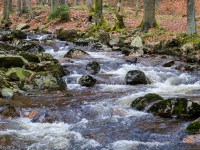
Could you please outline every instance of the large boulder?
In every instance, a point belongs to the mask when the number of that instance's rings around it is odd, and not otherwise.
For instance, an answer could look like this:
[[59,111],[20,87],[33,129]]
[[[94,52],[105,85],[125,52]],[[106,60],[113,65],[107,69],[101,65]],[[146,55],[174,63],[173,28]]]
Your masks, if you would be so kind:
[[139,70],[133,70],[129,71],[126,75],[125,79],[127,84],[131,85],[144,84],[148,84],[150,83],[149,79],[145,76],[144,72],[143,72]]
[[91,56],[86,52],[82,50],[73,48],[74,49],[69,50],[65,56],[64,55],[64,59],[65,57],[72,58],[90,58]]
[[30,27],[31,26],[25,23],[23,23],[19,24],[16,28],[16,30],[21,30],[26,29]]
[[0,54],[0,60],[1,64],[0,62],[0,67],[8,68],[13,67],[21,67],[27,64],[29,62],[21,56],[10,55],[6,55]]
[[35,72],[21,68],[10,68],[6,73],[7,76],[10,80],[15,81],[27,81],[31,75],[33,75]]
[[180,118],[186,117],[189,118],[195,118],[200,117],[200,105],[197,103],[192,101],[185,98],[171,98],[169,99],[160,101],[157,103],[156,103],[149,108],[147,112],[149,112],[153,114],[157,114],[161,116],[171,117],[172,116],[176,116]]
[[30,62],[34,62],[39,63],[40,62],[40,58],[35,54],[26,52],[20,52],[22,53],[18,54]]
[[99,64],[100,63],[95,62],[97,61],[93,61],[87,64],[85,69],[86,69],[89,74],[95,74],[99,72],[101,68]]
[[64,31],[60,31],[57,36],[58,39],[60,40],[67,41],[71,41],[78,37],[78,34],[76,30],[62,30]]
[[94,84],[98,81],[96,79],[89,75],[84,75],[86,76],[82,76],[79,80],[78,83],[82,86],[89,86],[87,87],[91,86],[96,85]]
[[145,95],[146,96],[136,98],[131,104],[131,107],[133,107],[138,110],[142,110],[143,109],[151,103],[159,100],[164,100],[162,97],[157,94],[153,93],[149,93]]
[[45,52],[44,48],[37,43],[36,43],[29,41],[22,40],[16,39],[14,39],[12,43],[13,46],[19,48],[21,51],[26,52],[32,53]]
[[187,126],[185,131],[190,134],[197,134],[198,133],[199,135],[200,131],[200,118],[197,118],[196,120],[192,122]]
[[21,31],[22,30],[14,30],[11,32],[14,37],[18,39],[26,39],[27,38],[27,34],[26,33]]
[[62,78],[62,75],[58,73],[60,72],[58,72],[53,70],[51,71],[39,72],[34,74],[30,79],[30,82],[28,84],[24,84],[22,88],[25,90],[34,90],[32,89],[41,90],[47,89],[52,90],[65,90],[66,88],[66,84]]

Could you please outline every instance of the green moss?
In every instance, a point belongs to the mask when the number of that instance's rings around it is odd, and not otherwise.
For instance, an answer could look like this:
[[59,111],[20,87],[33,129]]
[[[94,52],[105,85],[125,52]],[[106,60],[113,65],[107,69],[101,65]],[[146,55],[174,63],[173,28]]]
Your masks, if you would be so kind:
[[199,131],[200,129],[200,122],[196,121],[197,122],[192,122],[192,123],[188,125],[185,131],[190,134],[193,134]]

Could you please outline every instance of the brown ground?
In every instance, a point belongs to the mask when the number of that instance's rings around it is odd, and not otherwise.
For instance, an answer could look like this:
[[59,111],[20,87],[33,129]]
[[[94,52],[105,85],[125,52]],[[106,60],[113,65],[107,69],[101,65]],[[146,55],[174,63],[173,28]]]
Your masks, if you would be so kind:
[[[167,30],[170,34],[182,33],[186,33],[186,24],[187,20],[186,15],[186,0],[159,0],[159,5],[156,17],[159,26]],[[70,22],[64,23],[60,23],[56,20],[52,21],[46,24],[45,21],[51,9],[47,6],[40,9],[35,9],[35,19],[33,19],[27,23],[31,26],[30,30],[38,27],[43,28],[47,28],[53,32],[56,27],[63,27],[63,29],[74,29],[85,30],[88,26],[86,20],[88,13],[86,6],[80,8],[74,9],[70,9],[69,14],[70,12],[70,18],[74,18]],[[124,17],[125,15],[124,21],[126,26],[129,30],[133,30],[137,26],[139,25],[142,19],[143,14],[141,9],[138,16],[135,17],[134,5],[130,5],[130,0],[124,0]],[[21,18],[15,12],[9,17],[12,22],[12,28],[15,28],[19,24],[28,21],[28,16],[24,14]],[[110,13],[109,8],[104,8],[103,14],[107,22],[113,26],[115,22],[115,16],[114,12]],[[200,31],[200,11],[199,7],[196,7],[196,20],[198,34]],[[115,7],[116,5],[115,0],[104,0],[104,4],[107,1],[109,5]],[[3,12],[2,4],[2,0],[0,2],[0,16],[2,16],[2,10]],[[79,5],[84,5],[84,0],[79,0]],[[161,35],[161,37],[156,38],[166,38],[170,35]],[[196,0],[196,6],[200,6],[200,1]],[[33,6],[36,6],[35,0],[32,0]],[[140,8],[142,9],[143,4],[140,0]],[[73,1],[69,0],[71,6]],[[135,5],[136,0],[132,0]],[[17,4],[14,4],[15,9]],[[156,40],[155,38],[151,40]],[[13,0],[14,2],[17,0]]]

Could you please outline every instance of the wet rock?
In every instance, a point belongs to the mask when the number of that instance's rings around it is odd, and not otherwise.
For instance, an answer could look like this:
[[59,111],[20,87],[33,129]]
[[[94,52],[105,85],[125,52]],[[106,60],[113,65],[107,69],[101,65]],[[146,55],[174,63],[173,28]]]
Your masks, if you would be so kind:
[[20,49],[16,47],[12,46],[11,46],[8,44],[4,43],[0,43],[0,51],[4,52],[2,53],[5,54],[3,53],[8,54],[18,54],[18,51],[20,51]]
[[12,34],[4,34],[1,38],[2,41],[12,41],[14,37],[13,36]]
[[157,94],[153,93],[149,93],[145,95],[146,96],[136,98],[131,104],[131,107],[133,107],[138,110],[142,110],[143,109],[148,105],[153,102],[160,100],[164,100],[162,97]]
[[110,40],[110,36],[108,32],[104,32],[106,33],[100,33],[98,37],[98,40],[102,43],[106,45],[108,44]]
[[117,37],[109,41],[109,45],[112,46],[113,46],[119,43],[119,38]]
[[86,76],[82,76],[79,80],[78,83],[82,86],[89,86],[87,87],[91,86],[96,85],[94,84],[98,81],[96,79],[89,75],[84,75]]
[[12,98],[14,94],[13,90],[9,88],[3,88],[1,91],[2,98],[3,97],[8,99],[12,99]]
[[87,64],[85,69],[86,69],[89,74],[95,74],[99,72],[101,68],[99,64],[100,63],[95,62],[97,61],[92,61],[94,62],[91,62]]
[[12,45],[18,48],[22,51],[25,52],[34,53],[38,53],[45,52],[44,48],[37,43],[31,42],[32,41],[28,41],[16,39],[14,41],[13,39]]
[[8,103],[7,103],[0,112],[0,114],[4,117],[19,117],[20,115],[18,111],[16,110],[14,106]]
[[190,134],[200,134],[200,118],[197,118],[196,120],[191,123],[186,127],[185,131]]
[[16,28],[16,30],[21,30],[26,29],[30,27],[31,26],[25,23],[21,23],[23,24],[19,24]]
[[39,57],[37,55],[30,53],[24,52],[20,52],[22,53],[18,54],[30,62],[34,62],[39,63],[40,61]]
[[126,62],[133,64],[136,64],[137,62],[137,57],[134,57],[126,59]]
[[26,39],[27,38],[27,34],[26,33],[21,31],[22,30],[13,30],[11,33],[15,38],[20,39]]
[[7,77],[12,81],[27,81],[31,75],[33,75],[35,72],[21,68],[10,68],[6,73]]
[[65,90],[66,88],[66,83],[63,81],[62,76],[64,74],[60,74],[59,72],[52,70],[53,71],[38,72],[33,75],[31,79],[29,84],[28,85],[24,85],[23,88],[27,90],[29,90],[30,87],[30,91],[33,87],[33,89],[42,90],[46,89],[53,90]]
[[57,38],[60,40],[67,41],[72,41],[79,36],[78,35],[78,34],[76,30],[62,30],[64,31],[60,31],[58,35],[57,34]]
[[36,123],[38,122],[43,123],[52,123],[58,120],[57,119],[52,113],[51,113],[47,111],[43,110],[44,111],[38,111],[35,115],[31,121],[31,122]]
[[9,55],[5,55],[1,54],[0,56],[0,60],[1,64],[0,62],[0,67],[8,68],[13,67],[21,67],[27,64],[29,62],[21,56]]
[[126,75],[125,79],[127,84],[133,85],[142,84],[148,84],[150,83],[148,78],[145,76],[144,72],[143,72],[139,70],[133,70],[129,71]]
[[157,42],[153,42],[145,44],[145,49],[143,50],[147,53],[155,53],[161,50],[163,46],[163,42],[159,42],[161,41]]
[[171,117],[173,116],[177,116],[179,118],[185,118],[183,117],[190,118],[195,118],[200,117],[200,105],[197,103],[192,101],[185,98],[170,98],[172,99],[163,100],[156,103],[149,108],[147,112],[149,112],[153,114],[157,114],[161,116]]
[[175,62],[173,60],[169,60],[171,61],[166,62],[161,66],[165,67],[172,67],[173,66]]
[[65,57],[72,58],[90,58],[91,56],[86,52],[82,50],[78,49],[74,49],[76,48],[69,50],[65,56],[64,55],[64,59]]

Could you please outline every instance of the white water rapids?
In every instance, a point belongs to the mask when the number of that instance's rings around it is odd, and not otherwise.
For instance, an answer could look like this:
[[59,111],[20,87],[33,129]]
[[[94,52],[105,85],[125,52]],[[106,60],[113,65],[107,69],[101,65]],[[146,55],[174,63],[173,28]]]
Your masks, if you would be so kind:
[[[83,68],[91,59],[73,59],[74,63],[68,62],[61,63],[67,68],[71,66],[70,75],[63,77],[67,85],[67,90],[72,92],[76,96],[70,100],[72,104],[60,107],[58,111],[65,115],[67,119],[52,123],[32,123],[30,119],[21,117],[10,121],[9,124],[15,124],[7,130],[0,132],[0,137],[3,138],[8,135],[13,140],[17,141],[15,147],[20,148],[20,142],[23,149],[34,150],[93,150],[97,149],[106,150],[117,150],[166,149],[176,149],[185,133],[184,130],[188,122],[159,118],[147,113],[135,110],[129,106],[132,101],[139,96],[143,96],[148,93],[157,93],[165,98],[172,97],[186,97],[193,98],[200,97],[200,92],[194,93],[200,90],[200,79],[199,74],[178,71],[173,68],[165,68],[158,66],[145,65],[139,62],[138,64],[129,64],[123,60],[123,55],[112,52],[101,51],[97,52],[87,51],[96,61],[100,63],[101,67],[100,73],[94,76],[96,79],[102,81],[93,87],[82,87],[76,82],[83,74],[75,67]],[[133,86],[125,84],[125,75],[130,70],[142,70],[153,84]],[[62,43],[57,52],[52,49],[46,49],[46,53],[49,53],[57,59],[61,59],[67,52],[70,48]],[[184,146],[179,146],[178,149],[184,149]],[[81,103],[77,102],[81,100]]]

